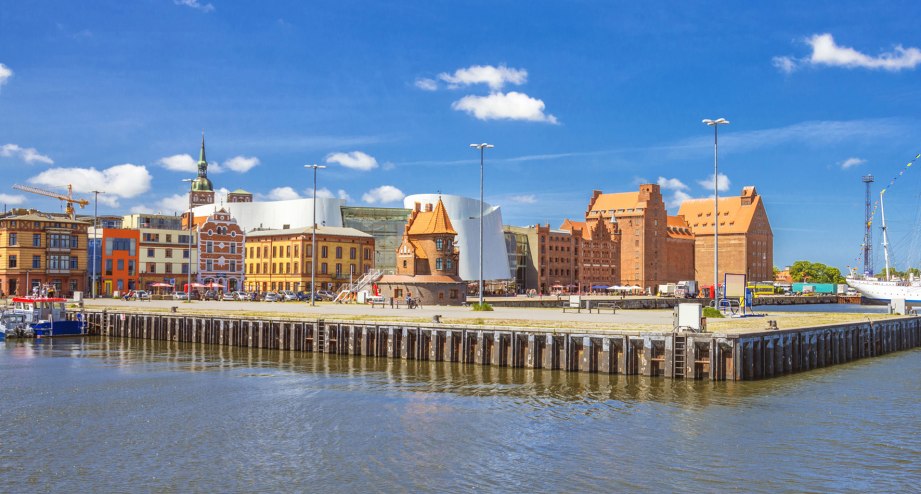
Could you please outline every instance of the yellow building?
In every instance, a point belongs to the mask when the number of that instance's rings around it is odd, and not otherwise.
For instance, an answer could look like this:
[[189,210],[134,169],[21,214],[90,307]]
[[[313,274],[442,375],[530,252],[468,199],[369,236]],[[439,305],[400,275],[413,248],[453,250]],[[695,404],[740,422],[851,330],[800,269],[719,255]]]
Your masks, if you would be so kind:
[[[261,292],[282,290],[305,291],[310,290],[313,228],[295,228],[276,230],[259,230],[247,232],[245,242],[245,287],[247,291],[257,291]],[[336,290],[374,268],[374,237],[353,228],[318,226],[316,230],[317,259],[315,277],[318,289]]]
[[87,222],[71,220],[63,216],[56,216],[40,213],[31,212],[19,215],[15,214],[0,218],[0,290],[7,294],[28,295],[35,287],[51,286],[56,296],[72,296],[74,291],[84,291],[87,271]]

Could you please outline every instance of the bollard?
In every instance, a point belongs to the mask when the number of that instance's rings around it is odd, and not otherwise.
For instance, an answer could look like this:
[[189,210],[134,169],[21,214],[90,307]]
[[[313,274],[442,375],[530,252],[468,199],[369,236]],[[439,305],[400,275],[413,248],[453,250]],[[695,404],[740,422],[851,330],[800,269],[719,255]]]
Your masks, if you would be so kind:
[[177,311],[178,306],[171,306],[170,309],[171,313],[176,313]]
[[435,323],[441,323],[441,319],[442,315],[439,315],[437,314],[432,316],[432,322]]

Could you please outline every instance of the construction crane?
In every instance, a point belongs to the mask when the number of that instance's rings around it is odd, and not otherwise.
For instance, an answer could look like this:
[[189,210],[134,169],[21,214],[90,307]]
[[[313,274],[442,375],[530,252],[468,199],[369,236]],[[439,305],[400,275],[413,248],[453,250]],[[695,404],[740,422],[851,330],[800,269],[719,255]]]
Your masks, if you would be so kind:
[[72,185],[68,183],[67,190],[68,190],[67,195],[57,193],[29,186],[15,184],[12,188],[19,190],[58,199],[65,203],[65,212],[71,220],[75,220],[75,212],[73,204],[77,204],[82,208],[86,207],[89,203],[89,201],[85,199],[75,199],[72,195]]

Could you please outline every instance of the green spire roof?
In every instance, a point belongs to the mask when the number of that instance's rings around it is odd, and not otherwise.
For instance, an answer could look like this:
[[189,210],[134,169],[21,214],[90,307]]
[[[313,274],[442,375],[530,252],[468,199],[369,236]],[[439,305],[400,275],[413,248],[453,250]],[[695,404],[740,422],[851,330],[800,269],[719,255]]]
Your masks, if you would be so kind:
[[201,146],[199,163],[207,163],[206,159],[205,150],[205,142],[204,131],[202,131],[202,141]]

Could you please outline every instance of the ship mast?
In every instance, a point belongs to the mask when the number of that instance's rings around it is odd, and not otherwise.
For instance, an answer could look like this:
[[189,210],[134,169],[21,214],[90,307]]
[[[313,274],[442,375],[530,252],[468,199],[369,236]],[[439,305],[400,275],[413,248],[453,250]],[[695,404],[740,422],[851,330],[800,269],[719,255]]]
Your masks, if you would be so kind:
[[886,267],[886,281],[891,281],[888,245],[887,231],[885,218],[883,197],[885,190],[880,192],[880,203],[882,239],[883,239],[882,243]]

